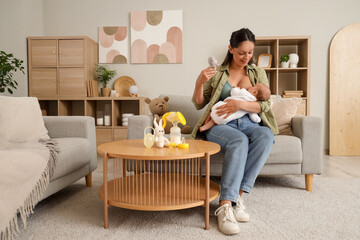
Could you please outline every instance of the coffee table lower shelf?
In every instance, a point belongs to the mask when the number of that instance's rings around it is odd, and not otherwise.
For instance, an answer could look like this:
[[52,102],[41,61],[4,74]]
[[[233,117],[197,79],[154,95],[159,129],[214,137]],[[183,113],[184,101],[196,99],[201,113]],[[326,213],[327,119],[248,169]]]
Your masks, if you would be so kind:
[[[117,178],[107,182],[108,194],[108,204],[117,207],[135,210],[150,211],[162,211],[183,209],[206,205],[205,204],[205,178],[195,175],[179,173],[143,173]],[[219,194],[219,186],[214,182],[210,180],[209,202],[215,200]],[[102,185],[99,189],[98,193],[101,200],[104,201],[104,186]]]

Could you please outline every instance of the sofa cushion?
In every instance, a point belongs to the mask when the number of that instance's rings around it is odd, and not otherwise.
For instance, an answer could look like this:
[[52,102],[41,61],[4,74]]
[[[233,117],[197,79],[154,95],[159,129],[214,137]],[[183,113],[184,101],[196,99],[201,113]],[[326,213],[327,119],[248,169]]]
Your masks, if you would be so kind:
[[275,137],[275,142],[270,153],[270,155],[266,163],[267,164],[288,164],[301,163],[302,161],[302,151],[301,142],[300,138],[293,136],[282,135],[278,135],[276,136]]
[[51,179],[51,181],[66,175],[88,164],[91,158],[89,148],[90,150],[90,143],[88,139],[84,138],[54,138],[58,143],[59,149],[60,147],[60,152],[58,160],[56,166],[54,174]]
[[298,106],[299,106],[302,100],[301,98],[297,98],[293,97],[295,98],[285,98],[277,99],[273,100],[272,105],[272,110],[275,118],[278,125],[279,133],[281,135],[293,135],[293,133],[291,127],[291,122],[292,118],[296,115]]
[[47,140],[49,139],[48,132],[44,124],[39,103],[37,97],[12,97],[0,96],[0,141],[2,140],[13,143],[23,143],[32,141]]

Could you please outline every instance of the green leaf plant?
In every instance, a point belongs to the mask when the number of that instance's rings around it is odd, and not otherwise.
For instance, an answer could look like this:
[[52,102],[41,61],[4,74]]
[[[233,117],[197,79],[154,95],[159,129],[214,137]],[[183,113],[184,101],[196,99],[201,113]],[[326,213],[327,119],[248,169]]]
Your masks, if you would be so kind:
[[104,66],[100,65],[98,65],[96,70],[97,74],[97,78],[98,82],[102,83],[105,89],[108,83],[108,82],[116,76],[116,70],[111,70]]
[[11,94],[13,94],[13,89],[17,89],[18,84],[16,80],[13,79],[14,73],[18,71],[21,71],[25,75],[24,68],[22,65],[23,64],[23,60],[18,59],[13,56],[13,54],[8,54],[4,51],[0,51],[0,93],[4,93],[6,90]]
[[280,58],[280,62],[288,62],[289,60],[289,55],[285,54],[286,55],[282,55]]

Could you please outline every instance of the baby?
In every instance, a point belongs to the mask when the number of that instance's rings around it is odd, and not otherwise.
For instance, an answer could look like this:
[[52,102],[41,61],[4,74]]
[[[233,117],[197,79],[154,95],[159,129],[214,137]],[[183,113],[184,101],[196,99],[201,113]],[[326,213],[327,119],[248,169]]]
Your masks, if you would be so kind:
[[[232,99],[242,101],[250,101],[250,102],[259,100],[260,101],[266,101],[270,97],[271,93],[270,88],[263,84],[259,83],[247,89],[243,89],[237,88],[239,87],[232,88],[231,92],[231,96],[225,99]],[[248,114],[251,120],[256,123],[259,123],[261,120],[257,113],[250,113],[243,110],[240,110],[231,114],[231,115],[224,119],[223,116],[218,116],[216,113],[216,108],[227,103],[223,101],[218,101],[212,108],[210,113],[211,119],[205,124],[200,128],[200,132],[204,131],[209,129],[216,124],[225,124],[235,119],[241,118],[243,115]]]

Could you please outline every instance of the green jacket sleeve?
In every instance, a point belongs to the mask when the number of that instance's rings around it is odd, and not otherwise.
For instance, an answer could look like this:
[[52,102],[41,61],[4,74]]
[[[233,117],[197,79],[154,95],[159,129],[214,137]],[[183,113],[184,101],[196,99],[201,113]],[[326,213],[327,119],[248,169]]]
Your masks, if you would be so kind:
[[209,103],[212,91],[212,82],[213,78],[209,79],[206,83],[203,84],[203,91],[204,101],[200,104],[196,103],[196,102],[193,97],[192,101],[194,105],[197,110],[202,109],[204,107]]

